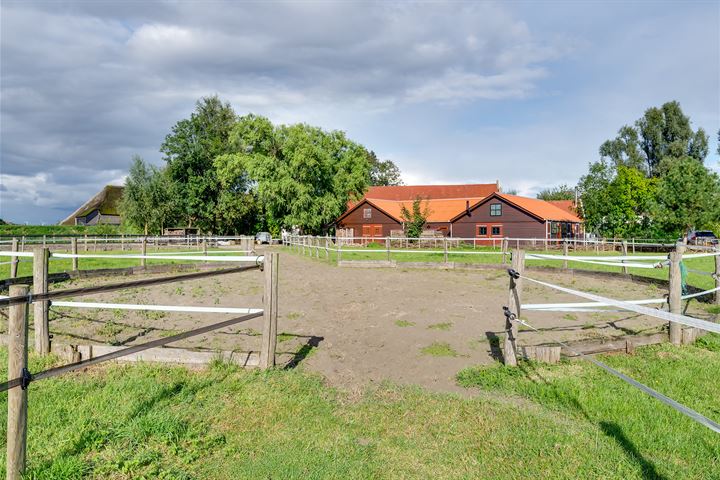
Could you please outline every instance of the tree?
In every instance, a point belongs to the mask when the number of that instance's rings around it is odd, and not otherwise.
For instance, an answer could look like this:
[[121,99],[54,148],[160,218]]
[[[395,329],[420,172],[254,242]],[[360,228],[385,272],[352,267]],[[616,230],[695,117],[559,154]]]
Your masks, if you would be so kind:
[[691,228],[701,229],[706,228],[712,228],[720,222],[720,177],[715,173],[710,171],[694,158],[688,156],[672,162],[665,166],[665,172],[659,183],[654,208],[655,217],[664,231],[673,236],[679,236]]
[[537,198],[543,200],[547,201],[554,200],[575,200],[575,189],[565,184],[563,184],[556,187],[553,187],[542,190],[537,194]]
[[119,205],[122,219],[127,224],[143,231],[146,236],[149,232],[153,216],[152,189],[152,179],[153,173],[140,156],[136,155],[133,158],[129,173],[125,181],[122,198]]
[[603,161],[591,165],[589,174],[581,178],[579,185],[582,202],[582,211],[588,230],[593,230],[604,236],[638,236],[647,234],[651,228],[652,220],[650,213],[656,187],[656,180],[646,178],[644,174],[636,168],[620,165],[615,168],[607,162]]
[[185,223],[189,226],[196,226],[205,231],[223,232],[224,225],[218,222],[217,209],[222,190],[215,171],[214,160],[219,156],[230,152],[230,134],[237,118],[229,103],[224,103],[216,96],[202,98],[196,104],[196,108],[189,119],[183,119],[174,125],[171,133],[167,135],[160,149],[165,156],[169,178],[174,182],[177,188]]
[[610,161],[616,166],[622,165],[643,170],[649,177],[657,177],[662,173],[659,168],[663,159],[667,158],[678,159],[688,156],[702,163],[708,152],[708,136],[702,128],[693,131],[689,119],[683,112],[680,105],[676,100],[664,104],[659,108],[653,107],[646,110],[642,118],[638,119],[633,127],[625,125],[620,129],[616,138],[603,143],[600,148],[601,158]]
[[145,235],[153,233],[162,233],[163,228],[175,222],[179,216],[176,192],[165,171],[153,166],[149,166],[137,155],[133,157],[128,177],[126,179],[120,206],[121,214],[124,222],[143,231]]
[[273,232],[283,228],[297,227],[309,233],[319,233],[347,208],[348,201],[359,198],[367,188],[370,168],[367,158],[368,153],[362,146],[346,138],[344,133],[339,131],[326,132],[319,128],[303,124],[275,126],[266,118],[254,115],[248,115],[240,118],[233,129],[231,137],[233,153],[218,157],[215,163],[219,178],[225,183],[248,181],[256,195],[263,223]]
[[401,173],[398,167],[390,160],[380,161],[377,157],[373,150],[368,153],[367,159],[370,164],[370,185],[377,186],[385,186],[402,185]]
[[403,204],[401,208],[401,216],[405,223],[404,227],[406,236],[409,238],[419,238],[427,222],[427,218],[431,214],[427,201],[423,209],[423,203],[424,199],[421,197],[416,197],[412,205],[412,212]]

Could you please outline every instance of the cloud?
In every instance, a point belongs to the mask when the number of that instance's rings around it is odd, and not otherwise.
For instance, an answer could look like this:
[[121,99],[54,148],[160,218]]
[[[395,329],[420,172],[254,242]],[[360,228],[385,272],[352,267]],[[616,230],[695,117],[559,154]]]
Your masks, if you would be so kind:
[[623,5],[605,6],[465,2],[212,2],[5,2],[0,6],[0,80],[1,162],[0,216],[56,221],[109,182],[121,178],[134,153],[161,164],[159,147],[174,122],[189,115],[197,98],[218,93],[240,113],[253,112],[269,116],[275,122],[305,122],[343,130],[384,157],[395,159],[410,178],[459,182],[500,179],[503,184],[539,185],[576,179],[596,154],[598,144],[649,106],[677,97],[694,120],[710,131],[717,129],[718,79],[717,12],[702,6],[644,8]]

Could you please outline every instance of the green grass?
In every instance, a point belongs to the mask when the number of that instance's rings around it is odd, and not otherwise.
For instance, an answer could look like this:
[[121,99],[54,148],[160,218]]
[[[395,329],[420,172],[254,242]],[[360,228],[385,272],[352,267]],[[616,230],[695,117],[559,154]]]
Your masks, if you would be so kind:
[[80,235],[84,234],[91,235],[104,235],[135,234],[140,232],[134,232],[119,226],[111,225],[79,226],[55,225],[6,225],[0,225],[0,236],[40,236],[45,235],[49,236],[54,235]]
[[401,327],[408,327],[415,326],[415,323],[410,321],[404,320],[397,320],[394,322],[396,326]]
[[[517,478],[579,479],[718,478],[719,436],[590,365],[575,363],[546,368],[526,363],[516,370],[499,366],[465,370],[459,377],[462,383],[486,391],[473,399],[386,384],[347,394],[327,386],[320,377],[299,370],[247,371],[218,363],[204,370],[143,364],[106,366],[33,383],[29,389],[28,478],[57,479],[114,479],[149,478],[176,479],[277,478],[288,479]],[[706,335],[695,347],[664,346],[638,349],[638,355],[606,357],[605,361],[710,417],[720,419],[716,373],[720,367],[720,338]],[[7,394],[0,395],[0,437],[6,435]],[[6,376],[6,351],[0,348],[0,375]],[[31,356],[31,371],[37,371],[48,365]],[[0,449],[0,475],[4,475],[5,448]]]
[[[459,373],[458,380],[461,385],[504,395],[513,395],[573,420],[597,431],[598,438],[613,443],[625,454],[614,475],[650,478],[720,478],[720,436],[609,374],[587,362],[573,362],[550,366],[524,362],[518,369],[499,365],[466,369]],[[720,336],[712,334],[701,338],[694,346],[676,347],[668,344],[641,348],[635,356],[618,355],[601,357],[604,362],[716,421],[720,421],[718,398],[720,394],[716,373],[720,367]],[[596,449],[599,461],[612,462],[605,452]],[[629,469],[632,473],[620,473]]]
[[[135,267],[140,265],[140,259],[120,259],[98,258],[79,258],[79,270],[87,270],[111,268],[120,268]],[[49,273],[72,271],[72,259],[66,258],[50,258],[49,265]],[[125,250],[93,251],[92,245],[89,246],[89,251],[85,252],[83,247],[78,245],[78,254],[101,255],[141,254],[139,250]],[[32,276],[32,257],[21,257],[18,266],[18,277]],[[191,260],[173,260],[163,259],[163,255],[158,255],[158,259],[147,259],[147,266],[166,264],[179,264],[198,263]],[[10,274],[10,265],[0,265],[0,278],[8,278]],[[203,255],[196,249],[191,250],[183,250],[189,255]],[[154,249],[148,248],[148,254],[157,253]],[[182,252],[182,248],[173,248],[173,252]],[[9,257],[3,257],[0,261],[9,261]],[[198,296],[199,292],[193,292],[193,296]],[[224,254],[215,254],[212,256],[220,256]],[[238,255],[229,253],[226,255]]]
[[449,331],[452,327],[452,323],[450,322],[445,322],[441,323],[438,323],[429,325],[427,328],[430,329],[445,331]]
[[440,357],[454,357],[458,356],[458,352],[455,351],[448,343],[444,342],[434,342],[430,345],[422,348],[421,351],[422,354]]

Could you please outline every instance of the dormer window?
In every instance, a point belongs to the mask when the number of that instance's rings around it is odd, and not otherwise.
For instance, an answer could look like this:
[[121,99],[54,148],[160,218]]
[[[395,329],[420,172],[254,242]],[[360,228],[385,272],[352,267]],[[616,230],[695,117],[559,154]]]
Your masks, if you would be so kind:
[[501,216],[502,214],[502,204],[500,203],[490,204],[490,216]]

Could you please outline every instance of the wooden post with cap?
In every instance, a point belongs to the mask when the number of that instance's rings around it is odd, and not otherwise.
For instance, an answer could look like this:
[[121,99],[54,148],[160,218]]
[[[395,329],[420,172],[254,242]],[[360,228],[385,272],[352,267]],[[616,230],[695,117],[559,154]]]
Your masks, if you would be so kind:
[[[521,315],[522,276],[524,272],[525,251],[517,249],[512,252],[511,270],[516,274],[514,276],[511,271],[509,288],[508,307],[511,313],[519,319]],[[506,317],[503,360],[505,365],[513,366],[517,366],[517,351],[518,323]]]
[[[6,479],[20,480],[24,474],[26,454],[27,420],[27,389],[19,387],[8,389],[7,445],[6,472]],[[28,303],[22,303],[9,306],[8,319],[8,381],[22,376],[27,367],[28,351]],[[29,287],[25,285],[11,285],[9,289],[9,296],[26,296],[29,292]]]
[[261,369],[266,369],[274,367],[277,342],[278,293],[278,280],[279,254],[276,252],[265,253],[263,264],[264,278],[263,313],[263,324],[262,341],[259,364]]
[[[682,308],[682,281],[680,264],[685,247],[678,243],[674,252],[670,252],[669,279],[669,309],[671,313],[681,314]],[[682,324],[670,321],[669,324],[669,335],[671,344],[680,345],[682,342]]]

